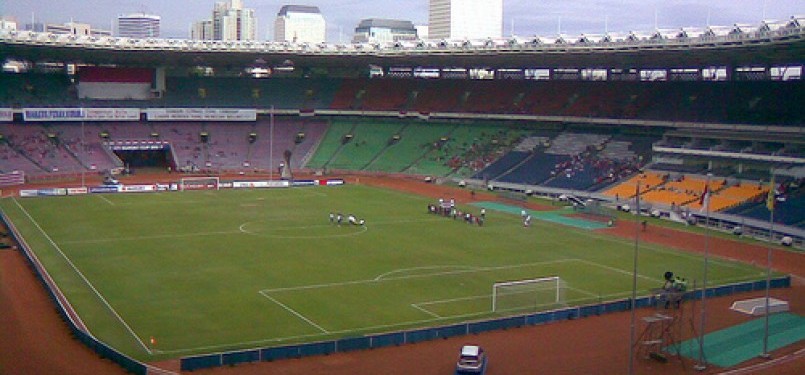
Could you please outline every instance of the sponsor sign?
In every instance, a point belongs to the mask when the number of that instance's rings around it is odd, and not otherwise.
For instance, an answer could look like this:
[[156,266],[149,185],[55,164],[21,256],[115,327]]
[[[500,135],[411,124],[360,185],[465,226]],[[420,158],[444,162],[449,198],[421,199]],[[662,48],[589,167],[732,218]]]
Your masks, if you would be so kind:
[[38,196],[38,190],[20,190],[20,197],[34,197]]
[[67,189],[61,188],[54,188],[50,189],[39,189],[37,193],[40,196],[62,196],[67,195]]
[[316,180],[318,185],[323,186],[331,186],[342,185],[345,183],[343,179],[319,179],[321,180]]
[[156,187],[153,185],[122,185],[120,191],[123,192],[152,192],[156,191]]
[[102,186],[90,187],[89,189],[89,193],[116,193],[120,190],[118,186],[111,185],[109,186]]
[[294,186],[314,186],[316,185],[316,181],[314,180],[296,180],[292,182],[293,187]]
[[13,110],[9,108],[0,108],[0,122],[9,122],[13,121]]
[[169,144],[167,141],[142,141],[138,140],[130,141],[116,141],[106,142],[105,144],[109,146],[113,151],[133,151],[137,150],[141,151],[162,150],[168,148]]
[[88,189],[85,187],[82,187],[78,188],[67,188],[67,195],[81,195],[86,194],[88,193]]
[[256,121],[257,117],[257,113],[256,109],[250,109],[196,108],[151,108],[146,110],[146,116],[148,121],[249,121]]
[[289,187],[291,182],[283,180],[278,181],[236,181],[232,182],[232,188],[274,188]]
[[43,121],[139,121],[140,117],[140,110],[135,108],[23,108],[23,115],[24,121],[30,122]]

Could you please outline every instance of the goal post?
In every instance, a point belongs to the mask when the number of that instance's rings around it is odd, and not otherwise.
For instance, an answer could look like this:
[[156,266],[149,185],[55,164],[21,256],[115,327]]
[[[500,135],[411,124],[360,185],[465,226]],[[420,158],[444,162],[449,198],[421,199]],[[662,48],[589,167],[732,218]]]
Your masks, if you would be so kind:
[[189,190],[220,190],[220,181],[219,177],[186,177],[180,179],[179,189],[182,191]]
[[492,291],[492,312],[524,310],[537,310],[556,306],[565,303],[565,295],[566,283],[558,276],[547,277],[532,279],[501,282],[494,283]]

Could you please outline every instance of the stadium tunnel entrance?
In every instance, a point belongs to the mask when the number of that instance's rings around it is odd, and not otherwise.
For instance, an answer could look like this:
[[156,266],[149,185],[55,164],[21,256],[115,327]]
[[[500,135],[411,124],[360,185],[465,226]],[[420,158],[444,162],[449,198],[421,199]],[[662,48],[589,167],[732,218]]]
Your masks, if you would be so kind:
[[112,144],[111,148],[114,153],[130,171],[134,169],[150,169],[154,170],[165,171],[169,169],[176,170],[176,162],[169,144],[161,142],[157,143],[145,141],[143,142],[127,142],[127,144]]

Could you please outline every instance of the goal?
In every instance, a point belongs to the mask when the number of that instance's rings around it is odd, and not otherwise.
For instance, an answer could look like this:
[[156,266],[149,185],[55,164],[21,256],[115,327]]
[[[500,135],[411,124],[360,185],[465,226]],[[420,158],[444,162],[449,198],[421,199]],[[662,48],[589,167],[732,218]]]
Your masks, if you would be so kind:
[[535,311],[559,306],[565,302],[565,292],[566,286],[564,281],[557,276],[505,282],[500,282],[493,284],[492,297],[492,312],[527,310]]
[[220,184],[219,177],[187,177],[181,179],[179,188],[181,191],[190,190],[219,190]]

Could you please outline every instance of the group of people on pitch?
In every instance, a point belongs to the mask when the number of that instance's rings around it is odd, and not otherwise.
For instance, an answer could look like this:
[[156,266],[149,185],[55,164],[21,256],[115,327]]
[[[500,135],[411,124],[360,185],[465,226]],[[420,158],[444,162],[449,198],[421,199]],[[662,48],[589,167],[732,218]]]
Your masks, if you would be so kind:
[[329,212],[329,220],[331,224],[336,224],[340,226],[344,221],[346,219],[347,224],[354,225],[358,225],[362,226],[365,225],[365,220],[357,218],[354,214],[342,215],[341,213],[337,213]]
[[482,208],[478,216],[468,212],[463,212],[455,206],[455,200],[451,198],[449,202],[441,198],[439,198],[438,204],[428,204],[428,213],[450,218],[451,217],[455,220],[463,220],[469,224],[476,224],[479,226],[483,226],[485,219],[486,212],[484,208]]

